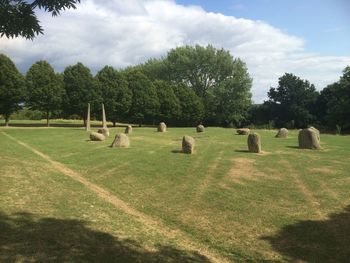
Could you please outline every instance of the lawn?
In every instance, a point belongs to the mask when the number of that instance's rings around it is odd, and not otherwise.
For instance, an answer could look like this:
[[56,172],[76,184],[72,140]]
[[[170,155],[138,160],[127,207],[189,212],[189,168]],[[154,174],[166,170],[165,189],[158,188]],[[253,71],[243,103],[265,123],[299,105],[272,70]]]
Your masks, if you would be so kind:
[[[262,154],[247,153],[246,136],[236,135],[233,129],[207,128],[204,133],[196,133],[194,128],[168,128],[167,133],[158,133],[155,128],[135,128],[130,137],[131,147],[123,149],[109,147],[115,135],[125,129],[119,127],[110,129],[111,136],[104,142],[92,142],[88,140],[88,133],[81,128],[72,127],[58,128],[10,128],[0,127],[0,207],[0,261],[143,262],[254,262],[269,261],[346,262],[350,257],[350,137],[321,134],[321,151],[297,149],[297,131],[291,131],[288,139],[274,139],[275,130],[257,130],[262,137]],[[186,134],[196,139],[195,155],[180,154],[182,136]]]

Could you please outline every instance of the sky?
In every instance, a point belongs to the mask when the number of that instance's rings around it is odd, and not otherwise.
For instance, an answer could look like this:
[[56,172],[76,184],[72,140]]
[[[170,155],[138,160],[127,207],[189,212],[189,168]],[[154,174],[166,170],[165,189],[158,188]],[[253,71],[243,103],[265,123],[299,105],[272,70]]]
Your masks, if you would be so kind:
[[47,60],[60,73],[65,67],[81,62],[91,69],[94,74],[106,64],[118,69],[144,62],[151,58],[158,58],[165,55],[170,49],[185,45],[206,45],[211,44],[215,47],[229,50],[232,56],[241,58],[246,64],[253,81],[252,93],[254,102],[259,103],[267,99],[267,92],[271,86],[276,86],[280,77],[287,72],[308,80],[319,90],[338,80],[343,69],[350,64],[350,0],[225,0],[221,1],[174,0],[82,0],[76,10],[66,10],[59,16],[53,18],[42,10],[37,13],[45,34],[37,37],[32,41],[21,38],[9,39],[4,37],[0,38],[0,53],[4,53],[12,59],[22,73],[26,73],[29,67],[38,60]]

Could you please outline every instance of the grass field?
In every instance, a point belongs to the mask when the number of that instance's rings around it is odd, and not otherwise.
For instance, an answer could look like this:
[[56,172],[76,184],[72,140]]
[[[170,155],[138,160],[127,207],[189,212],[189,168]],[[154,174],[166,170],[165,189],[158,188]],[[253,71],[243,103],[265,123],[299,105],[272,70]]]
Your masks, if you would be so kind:
[[[111,135],[105,142],[92,142],[88,140],[88,133],[81,128],[10,128],[0,127],[0,156],[0,262],[56,261],[77,262],[280,262],[302,261],[309,262],[348,262],[350,254],[350,136],[321,135],[322,151],[303,150],[297,149],[297,131],[291,131],[288,139],[274,139],[275,131],[261,130],[263,154],[253,154],[246,151],[246,136],[235,135],[233,129],[209,128],[203,133],[197,134],[194,128],[169,128],[167,133],[157,133],[154,128],[135,128],[130,136],[131,148],[123,149],[109,147],[116,133],[122,132],[123,128],[110,129]],[[186,134],[196,138],[196,152],[192,156],[179,153],[182,137]]]

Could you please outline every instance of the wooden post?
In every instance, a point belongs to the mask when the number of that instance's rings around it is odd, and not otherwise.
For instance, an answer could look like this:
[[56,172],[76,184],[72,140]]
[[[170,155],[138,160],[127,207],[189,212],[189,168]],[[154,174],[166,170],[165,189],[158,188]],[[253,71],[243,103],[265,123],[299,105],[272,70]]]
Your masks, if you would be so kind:
[[106,116],[105,111],[104,105],[102,102],[102,128],[107,128]]
[[88,103],[87,117],[86,124],[86,131],[90,131],[91,130],[90,119],[90,103]]

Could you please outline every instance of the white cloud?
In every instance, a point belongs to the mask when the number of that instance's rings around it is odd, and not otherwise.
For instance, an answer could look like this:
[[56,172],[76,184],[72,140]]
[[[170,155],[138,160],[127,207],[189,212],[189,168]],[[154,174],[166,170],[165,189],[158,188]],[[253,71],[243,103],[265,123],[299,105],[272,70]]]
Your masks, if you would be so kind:
[[100,69],[105,65],[111,65],[118,68],[146,61],[149,58],[165,55],[168,50],[177,46],[200,44],[204,45],[211,44],[218,48],[222,47],[230,51],[234,57],[239,57],[245,61],[254,80],[253,89],[253,99],[258,102],[266,98],[266,93],[271,85],[276,85],[278,79],[284,72],[291,72],[314,83],[319,89],[337,80],[343,68],[350,63],[350,57],[326,56],[304,52],[304,40],[287,34],[276,28],[264,22],[237,18],[220,14],[208,12],[197,6],[181,6],[173,1],[165,0],[108,0],[104,1],[86,0],[81,3],[76,10],[63,11],[60,17],[52,18],[48,13],[40,12],[39,18],[45,31],[43,35],[36,38],[32,41],[21,39],[0,39],[0,51],[10,56],[21,69],[25,70],[37,60],[44,59],[50,62],[57,70],[62,71],[66,66],[74,64],[79,61],[91,68],[94,72]]

